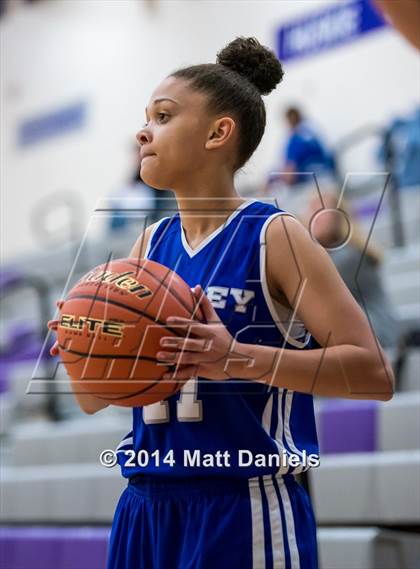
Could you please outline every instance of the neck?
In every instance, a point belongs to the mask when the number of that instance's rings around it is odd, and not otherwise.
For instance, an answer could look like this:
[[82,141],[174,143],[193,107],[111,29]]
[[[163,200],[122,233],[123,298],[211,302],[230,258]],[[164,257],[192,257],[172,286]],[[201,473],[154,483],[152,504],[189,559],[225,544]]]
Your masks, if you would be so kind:
[[201,176],[187,187],[180,187],[174,188],[182,225],[189,245],[193,248],[225,222],[228,217],[245,201],[237,192],[234,186],[232,175],[224,175],[220,172],[218,176],[210,176],[205,179]]

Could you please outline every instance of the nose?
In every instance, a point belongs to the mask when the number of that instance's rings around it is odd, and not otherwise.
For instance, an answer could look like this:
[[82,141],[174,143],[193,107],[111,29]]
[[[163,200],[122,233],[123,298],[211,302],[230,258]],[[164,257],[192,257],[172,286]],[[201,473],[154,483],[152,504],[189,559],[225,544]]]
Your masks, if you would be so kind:
[[144,146],[143,145],[151,142],[151,137],[150,133],[146,128],[142,128],[136,135],[136,138],[140,146]]

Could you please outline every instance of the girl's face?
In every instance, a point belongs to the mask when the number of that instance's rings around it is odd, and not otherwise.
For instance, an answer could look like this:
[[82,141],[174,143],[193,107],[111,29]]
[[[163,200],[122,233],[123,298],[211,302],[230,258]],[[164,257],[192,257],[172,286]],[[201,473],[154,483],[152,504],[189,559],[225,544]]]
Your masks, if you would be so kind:
[[146,123],[136,136],[140,146],[141,169],[140,174],[145,183],[157,189],[172,189],[178,186],[184,186],[188,180],[193,181],[198,173],[208,161],[208,152],[205,144],[212,135],[211,131],[214,120],[208,113],[206,95],[191,89],[188,82],[178,78],[168,77],[154,91],[146,109]]

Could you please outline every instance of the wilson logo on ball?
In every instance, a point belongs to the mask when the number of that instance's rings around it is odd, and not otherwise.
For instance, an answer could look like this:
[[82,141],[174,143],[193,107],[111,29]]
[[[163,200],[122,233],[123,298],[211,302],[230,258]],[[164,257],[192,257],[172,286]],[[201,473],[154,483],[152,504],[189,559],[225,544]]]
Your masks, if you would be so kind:
[[83,281],[92,282],[99,282],[112,284],[123,290],[135,295],[139,298],[144,298],[152,295],[152,291],[148,287],[141,283],[130,275],[135,275],[134,271],[129,271],[121,273],[118,273],[110,271],[90,271],[83,279]]
[[115,337],[123,337],[124,324],[113,321],[80,316],[78,317],[74,315],[64,314],[60,318],[59,327],[75,330],[82,330],[85,326],[89,332],[94,332],[97,330],[103,334]]

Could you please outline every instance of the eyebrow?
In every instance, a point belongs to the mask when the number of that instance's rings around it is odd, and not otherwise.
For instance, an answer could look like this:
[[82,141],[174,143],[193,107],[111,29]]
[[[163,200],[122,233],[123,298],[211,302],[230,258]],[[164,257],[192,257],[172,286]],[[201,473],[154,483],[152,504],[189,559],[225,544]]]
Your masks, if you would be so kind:
[[[154,105],[161,102],[165,101],[169,101],[174,103],[179,106],[179,103],[173,99],[169,97],[162,97],[154,100],[152,104]],[[147,105],[145,108],[145,112],[147,115]]]
[[158,98],[153,101],[153,105],[154,104],[164,101],[170,101],[176,104],[180,104],[178,102],[173,99],[169,97],[161,97],[163,98]]

